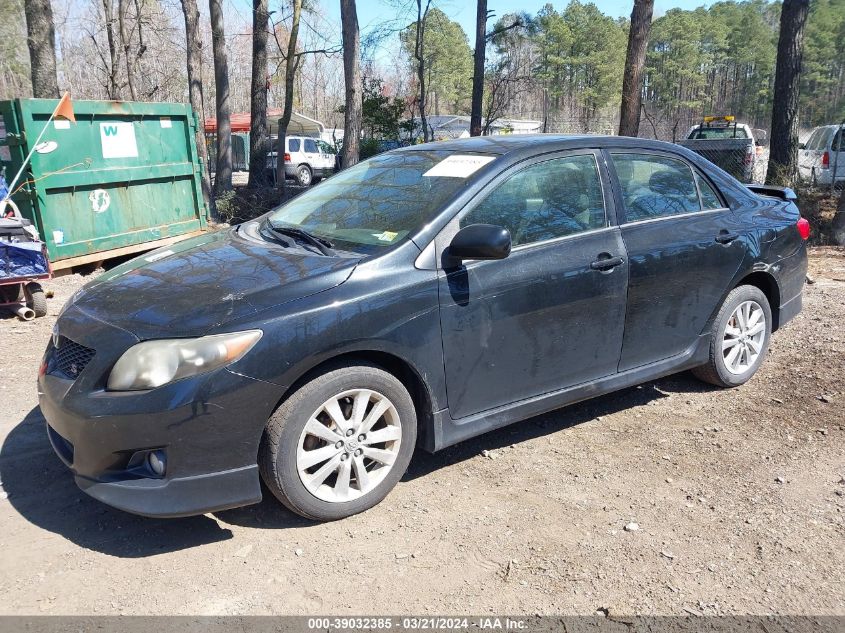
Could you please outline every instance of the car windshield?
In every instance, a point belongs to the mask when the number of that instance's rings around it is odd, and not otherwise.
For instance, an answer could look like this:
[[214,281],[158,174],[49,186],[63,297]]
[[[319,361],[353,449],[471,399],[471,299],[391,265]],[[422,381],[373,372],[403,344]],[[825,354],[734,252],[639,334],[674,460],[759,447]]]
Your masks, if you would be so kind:
[[746,139],[748,138],[746,131],[743,128],[730,126],[728,127],[708,127],[696,129],[690,137],[694,139],[703,139],[707,140],[731,138]]
[[314,236],[330,240],[335,248],[368,254],[375,253],[400,242],[411,232],[431,219],[442,206],[467,184],[472,173],[494,157],[462,156],[479,164],[473,170],[448,168],[449,163],[427,175],[428,171],[449,157],[457,158],[453,152],[438,150],[418,150],[379,155],[337,174],[278,208],[268,217],[272,225],[304,229]]

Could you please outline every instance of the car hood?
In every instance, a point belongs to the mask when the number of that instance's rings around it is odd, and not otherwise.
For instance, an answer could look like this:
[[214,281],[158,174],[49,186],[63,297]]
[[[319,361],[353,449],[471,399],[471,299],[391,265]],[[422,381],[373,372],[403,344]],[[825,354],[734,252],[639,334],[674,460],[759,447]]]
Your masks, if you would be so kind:
[[244,238],[233,229],[209,234],[156,250],[118,266],[89,283],[69,302],[90,316],[130,332],[142,340],[165,337],[198,336],[233,319],[248,318],[251,314],[336,287],[348,279],[358,259],[329,257]]

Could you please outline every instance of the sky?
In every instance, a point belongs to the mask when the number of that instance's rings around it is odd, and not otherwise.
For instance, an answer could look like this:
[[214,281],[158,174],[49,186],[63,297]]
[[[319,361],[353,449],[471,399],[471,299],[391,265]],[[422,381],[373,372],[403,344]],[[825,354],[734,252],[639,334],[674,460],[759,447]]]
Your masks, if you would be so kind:
[[[399,11],[395,8],[396,0],[357,0],[357,7],[360,30],[365,34],[375,25],[386,20],[394,19]],[[436,5],[461,25],[470,38],[472,44],[475,23],[476,3],[471,0],[443,0]],[[524,10],[531,14],[536,13],[546,4],[546,0],[488,0],[488,10],[494,11],[495,17],[487,24],[492,24],[497,18],[506,14]],[[602,12],[613,17],[629,17],[633,6],[633,0],[592,0]],[[657,18],[672,8],[692,9],[712,3],[704,0],[656,0],[654,14]],[[329,18],[339,21],[339,1],[323,0],[321,3]],[[562,10],[569,0],[551,2],[558,10]],[[408,0],[407,4],[415,9],[414,0]]]

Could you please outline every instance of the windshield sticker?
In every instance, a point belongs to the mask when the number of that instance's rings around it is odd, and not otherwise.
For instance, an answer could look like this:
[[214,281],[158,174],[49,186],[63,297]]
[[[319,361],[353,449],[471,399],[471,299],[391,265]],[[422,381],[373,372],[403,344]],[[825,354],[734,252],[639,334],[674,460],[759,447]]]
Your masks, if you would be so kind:
[[390,231],[385,231],[380,234],[372,234],[375,238],[381,241],[391,242],[397,237],[398,233]]
[[427,171],[422,175],[429,177],[444,177],[467,178],[485,165],[494,160],[496,157],[488,156],[462,155],[452,155],[443,160]]

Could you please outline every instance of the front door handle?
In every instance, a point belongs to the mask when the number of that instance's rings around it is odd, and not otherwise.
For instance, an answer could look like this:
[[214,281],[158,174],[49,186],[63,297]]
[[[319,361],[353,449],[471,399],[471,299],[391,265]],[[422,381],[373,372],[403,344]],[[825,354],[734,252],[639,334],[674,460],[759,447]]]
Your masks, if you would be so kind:
[[721,244],[728,244],[735,240],[739,237],[739,234],[729,232],[725,230],[723,230],[715,237],[715,241]]
[[620,257],[613,257],[609,256],[605,257],[599,256],[599,258],[590,264],[591,270],[608,271],[622,264],[624,260]]

